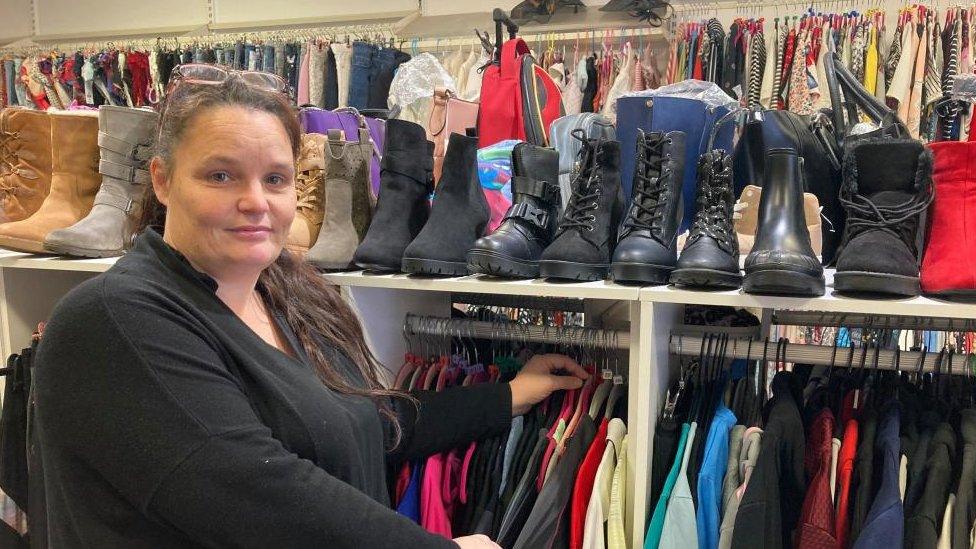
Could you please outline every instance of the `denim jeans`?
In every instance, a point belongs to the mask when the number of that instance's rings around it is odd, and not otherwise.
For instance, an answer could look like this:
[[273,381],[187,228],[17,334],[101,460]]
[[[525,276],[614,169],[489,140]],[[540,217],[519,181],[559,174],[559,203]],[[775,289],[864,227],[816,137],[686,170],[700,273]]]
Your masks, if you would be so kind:
[[377,52],[376,46],[363,42],[357,41],[352,44],[352,57],[350,74],[349,93],[347,101],[349,107],[360,109],[368,108],[371,76],[373,62]]
[[275,48],[270,45],[265,45],[263,53],[263,63],[260,69],[264,72],[275,73]]
[[246,67],[245,46],[242,42],[238,42],[235,47],[234,64],[233,68],[240,70]]
[[12,59],[4,60],[5,82],[4,82],[7,100],[7,105],[11,106],[19,104],[16,94],[15,87],[16,76],[14,68],[14,62]]
[[382,48],[374,55],[370,73],[370,82],[368,108],[387,109],[389,91],[396,68],[401,64],[409,60],[412,56],[394,48]]

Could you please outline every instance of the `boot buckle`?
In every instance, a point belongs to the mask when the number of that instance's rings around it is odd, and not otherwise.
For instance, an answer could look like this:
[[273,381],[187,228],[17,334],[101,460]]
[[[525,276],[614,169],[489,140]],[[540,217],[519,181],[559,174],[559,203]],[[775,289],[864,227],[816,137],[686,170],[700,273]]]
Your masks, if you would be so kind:
[[546,228],[549,220],[549,215],[546,210],[534,207],[524,202],[513,205],[505,217],[505,219],[513,218],[514,219],[522,219],[527,221],[540,228]]

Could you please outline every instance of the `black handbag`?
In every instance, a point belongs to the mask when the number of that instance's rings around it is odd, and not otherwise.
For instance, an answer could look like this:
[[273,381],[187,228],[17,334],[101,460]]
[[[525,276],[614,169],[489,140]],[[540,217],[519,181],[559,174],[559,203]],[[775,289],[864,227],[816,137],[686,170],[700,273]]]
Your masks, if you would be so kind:
[[[833,264],[844,230],[846,216],[839,199],[844,146],[859,139],[878,137],[903,137],[908,135],[907,129],[894,112],[868,92],[838,61],[834,52],[825,57],[826,83],[832,107],[806,116],[782,110],[753,110],[748,113],[735,154],[734,170],[737,190],[748,184],[763,186],[765,151],[775,148],[793,148],[801,158],[805,191],[816,195],[822,208],[823,228],[823,264]],[[852,133],[862,114],[872,121],[875,127],[872,131],[856,134]]]

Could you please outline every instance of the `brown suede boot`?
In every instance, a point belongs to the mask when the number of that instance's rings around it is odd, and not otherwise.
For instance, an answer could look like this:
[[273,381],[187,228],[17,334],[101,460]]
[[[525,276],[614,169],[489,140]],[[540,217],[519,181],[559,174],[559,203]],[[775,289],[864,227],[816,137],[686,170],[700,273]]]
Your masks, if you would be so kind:
[[296,216],[292,224],[287,238],[286,247],[293,252],[304,253],[315,243],[321,227],[325,208],[324,199],[324,176],[327,168],[325,152],[326,135],[310,133],[302,135],[302,147],[298,164],[298,174],[296,180],[296,189],[298,197]]
[[0,225],[0,246],[13,250],[34,253],[45,253],[43,242],[48,233],[54,230],[69,227],[86,217],[92,208],[95,196],[100,186],[100,177],[98,173],[99,152],[98,145],[98,116],[96,111],[62,111],[50,113],[52,172],[50,192],[37,211],[29,217],[21,221]]
[[10,107],[0,111],[0,223],[19,221],[25,219],[36,212],[49,193],[52,168],[51,145],[51,127],[50,116],[47,112],[30,110],[20,107]]

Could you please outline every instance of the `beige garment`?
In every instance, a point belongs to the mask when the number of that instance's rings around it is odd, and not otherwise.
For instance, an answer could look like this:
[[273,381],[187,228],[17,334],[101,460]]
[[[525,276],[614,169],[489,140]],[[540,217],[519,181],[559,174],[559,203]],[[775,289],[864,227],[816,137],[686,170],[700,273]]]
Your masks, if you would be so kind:
[[[324,85],[325,67],[329,46],[328,44],[323,44],[313,40],[309,42],[308,47],[310,53],[308,66],[309,72],[309,102],[314,105],[320,108],[325,108],[324,101]],[[252,59],[256,58],[252,54]]]
[[917,139],[919,135],[921,116],[922,98],[924,87],[925,63],[928,49],[929,33],[927,28],[923,34],[922,38],[918,43],[915,54],[915,67],[911,91],[908,108],[907,118],[903,119],[907,125],[911,136]]
[[839,452],[841,448],[841,440],[837,438],[832,438],[831,443],[831,455],[830,478],[831,496],[833,501],[836,503],[836,490],[837,466],[839,459]]
[[902,121],[907,121],[909,108],[909,102],[912,86],[913,76],[917,47],[914,32],[909,31],[909,26],[915,23],[907,23],[905,29],[902,33],[902,47],[901,54],[889,87],[887,91],[887,97],[897,102],[897,115]]
[[478,61],[478,55],[476,51],[472,50],[462,64],[459,73],[457,80],[456,79],[457,90],[459,94],[466,88],[467,82],[470,75],[471,69]]
[[609,422],[607,432],[607,444],[596,473],[592,494],[587,507],[584,529],[583,549],[606,549],[605,526],[607,522],[611,499],[612,482],[617,461],[622,449],[623,438],[626,434],[626,425],[618,418],[614,418]]
[[939,549],[952,549],[951,545],[952,533],[952,516],[956,499],[956,494],[950,494],[946,506],[945,514],[944,514],[941,527],[941,531],[936,548]]
[[343,43],[331,44],[331,46],[336,62],[336,67],[338,98],[338,105],[340,108],[348,106],[348,97],[351,67],[351,45]]
[[971,529],[970,534],[970,549],[976,549],[976,521],[974,521],[974,523]]
[[488,58],[485,54],[481,54],[476,60],[469,70],[469,73],[465,83],[465,88],[463,94],[461,95],[462,99],[469,101],[478,102],[480,98],[482,79],[483,73],[478,70],[488,62]]
[[601,113],[605,115],[615,122],[616,120],[616,103],[618,98],[630,91],[630,86],[633,80],[633,73],[635,65],[634,55],[632,54],[629,42],[624,48],[623,54],[624,62],[607,94]]
[[627,460],[628,436],[624,435],[620,449],[611,484],[611,491],[607,530],[607,549],[629,549],[626,524],[625,525],[627,493]]
[[885,28],[878,29],[878,37],[877,41],[878,53],[877,80],[876,84],[875,97],[884,104],[887,89],[885,75],[885,67],[887,63],[886,51],[888,51],[886,45]]
[[900,500],[904,503],[905,494],[907,485],[907,481],[908,463],[907,456],[901,454],[899,468],[899,484]]
[[816,77],[818,85],[818,92],[816,100],[814,104],[815,109],[830,108],[831,106],[830,96],[828,88],[824,60],[824,56],[829,54],[829,49],[827,39],[829,32],[829,25],[824,23],[821,34],[821,42],[818,56],[815,65]]

